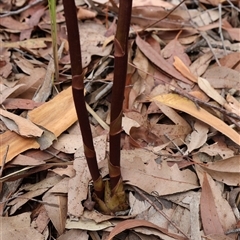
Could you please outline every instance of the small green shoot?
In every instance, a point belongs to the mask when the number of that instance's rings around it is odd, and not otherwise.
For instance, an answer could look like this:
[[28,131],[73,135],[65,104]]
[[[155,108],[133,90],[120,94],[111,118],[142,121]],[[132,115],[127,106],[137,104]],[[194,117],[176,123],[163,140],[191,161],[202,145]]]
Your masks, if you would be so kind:
[[49,9],[50,13],[51,25],[51,31],[52,43],[53,55],[55,70],[55,80],[58,81],[59,81],[59,72],[58,57],[58,53],[57,36],[57,32],[56,15],[56,0],[48,0]]

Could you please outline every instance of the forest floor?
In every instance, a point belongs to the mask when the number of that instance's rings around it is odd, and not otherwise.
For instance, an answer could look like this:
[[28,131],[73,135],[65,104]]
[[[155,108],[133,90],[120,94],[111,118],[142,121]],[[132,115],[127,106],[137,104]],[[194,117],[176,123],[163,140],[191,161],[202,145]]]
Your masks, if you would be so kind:
[[[201,0],[197,1],[184,1],[140,0],[134,0],[129,38],[129,62],[124,96],[121,150],[121,170],[129,202],[129,210],[124,213],[110,216],[101,214],[96,210],[88,210],[87,203],[91,200],[92,182],[83,152],[82,139],[72,98],[69,48],[62,2],[57,0],[57,27],[59,63],[59,75],[55,75],[54,59],[52,51],[51,23],[47,0],[5,0],[0,2],[0,173],[0,239],[16,240],[41,239],[73,240],[148,239],[187,239],[198,240],[205,239],[218,240],[237,239],[240,231],[240,54],[240,1]],[[75,0],[80,31],[83,66],[86,70],[85,78],[86,102],[100,171],[104,179],[108,178],[107,162],[109,147],[109,113],[113,81],[114,59],[113,41],[117,22],[117,8],[111,5],[114,1],[100,0],[93,1]]]

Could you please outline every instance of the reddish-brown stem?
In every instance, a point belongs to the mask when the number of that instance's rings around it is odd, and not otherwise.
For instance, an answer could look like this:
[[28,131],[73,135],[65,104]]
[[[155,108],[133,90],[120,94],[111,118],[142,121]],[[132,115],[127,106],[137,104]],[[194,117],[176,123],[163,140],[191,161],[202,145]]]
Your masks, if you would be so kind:
[[109,171],[111,187],[113,190],[119,181],[121,177],[120,164],[120,141],[122,126],[122,110],[127,69],[128,51],[128,41],[129,29],[131,17],[132,4],[132,0],[120,0],[119,13],[118,19],[116,36],[114,42],[114,55],[115,59],[114,68],[114,82],[112,92],[111,112],[110,135],[110,156]]
[[88,117],[88,113],[86,107],[84,95],[84,72],[82,68],[81,50],[80,41],[80,37],[79,33],[77,17],[76,12],[76,8],[74,0],[63,0],[64,10],[65,15],[68,34],[69,48],[71,64],[72,80],[72,89],[73,97],[78,118],[84,146],[84,151],[89,169],[94,183],[94,188],[95,192],[100,199],[103,199],[104,191],[103,185],[96,158],[96,155],[93,143],[92,135]]

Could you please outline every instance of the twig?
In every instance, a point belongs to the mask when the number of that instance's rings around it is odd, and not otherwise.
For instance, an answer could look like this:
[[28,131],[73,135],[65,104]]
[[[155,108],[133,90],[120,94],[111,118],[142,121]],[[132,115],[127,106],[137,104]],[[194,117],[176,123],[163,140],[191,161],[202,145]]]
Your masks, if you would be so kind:
[[[171,221],[171,220],[162,210],[158,208],[156,204],[147,197],[143,192],[143,191],[134,186],[131,187],[144,199],[158,211],[156,212],[159,212],[167,221],[181,233],[188,239],[190,238],[175,224],[175,223]],[[156,199],[158,198],[156,197],[155,197]]]
[[174,141],[175,140],[173,140],[166,134],[163,135],[167,138],[167,139],[171,141],[171,142],[178,150],[182,155],[184,155],[184,151],[183,153],[182,151]]
[[219,30],[218,30],[222,43],[222,45],[224,50],[224,54],[227,55],[226,48],[224,41],[222,30],[222,4],[220,3],[218,4],[219,14]]
[[[234,118],[238,120],[240,120],[240,116],[234,113],[232,113],[220,107],[212,105],[208,103],[195,98],[191,95],[189,94],[185,91],[181,89],[181,88],[174,85],[162,79],[158,78],[147,72],[137,67],[133,64],[129,62],[129,66],[130,65],[150,76],[151,76],[156,79],[160,81],[165,84],[166,84],[172,87],[171,89],[172,91],[184,96],[185,97],[189,99],[194,102],[197,107],[199,107],[198,104],[201,104],[206,106],[217,110],[222,113],[227,115],[232,118]],[[234,124],[236,123],[235,121]]]
[[0,19],[1,18],[9,16],[16,15],[28,9],[33,6],[37,5],[37,4],[46,1],[44,0],[36,0],[36,1],[29,4],[24,7],[19,9],[15,11],[10,11],[4,14],[0,15]]
[[229,0],[226,1],[230,4],[230,6],[236,10],[236,11],[240,12],[240,9],[233,5],[233,3]]
[[192,18],[188,10],[188,9],[184,3],[184,5],[185,7],[190,19],[190,22],[193,28],[198,31],[200,35],[204,38],[208,45],[218,65],[218,66],[222,66],[221,65],[214,51],[213,50],[212,46],[207,37],[205,32],[201,32],[198,28],[196,24],[192,21]]
[[173,12],[181,5],[187,0],[182,0],[179,4],[172,9],[164,16],[158,20],[151,24],[150,24],[141,31],[145,31],[146,29],[151,27],[158,23],[166,18]]
[[95,111],[86,103],[86,106],[87,110],[94,118],[104,129],[109,131],[109,126],[95,113],[97,112],[93,112]]

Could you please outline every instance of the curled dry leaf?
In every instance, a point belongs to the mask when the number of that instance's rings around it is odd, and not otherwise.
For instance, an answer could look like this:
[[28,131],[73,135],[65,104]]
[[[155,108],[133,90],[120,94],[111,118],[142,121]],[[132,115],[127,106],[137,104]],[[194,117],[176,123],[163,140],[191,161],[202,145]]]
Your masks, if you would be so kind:
[[185,112],[191,115],[204,122],[213,127],[220,132],[228,137],[237,144],[240,145],[240,135],[234,130],[224,122],[219,119],[200,107],[198,107],[190,100],[179,95],[175,94],[165,94],[157,96],[151,99],[151,101],[158,101],[168,106]]
[[220,188],[206,172],[201,171],[203,175],[203,178],[201,183],[202,187],[202,191],[200,203],[200,209],[204,232],[207,235],[212,234],[216,234],[223,235],[227,230],[231,229],[235,226],[236,222],[234,214],[229,204],[223,197],[222,192]]
[[56,229],[60,235],[65,231],[65,227],[67,216],[67,190],[68,182],[69,178],[63,178],[63,179],[57,175],[55,176],[57,176],[59,180],[55,183],[53,187],[46,192],[43,197],[43,201],[45,202],[44,206],[51,221]]
[[118,234],[126,230],[131,229],[138,227],[143,227],[152,228],[157,230],[167,235],[168,236],[172,237],[175,239],[182,240],[187,239],[176,234],[169,233],[168,230],[167,230],[152,223],[148,221],[144,220],[125,220],[116,225],[114,229],[111,232],[107,239],[107,240],[111,240]]
[[43,130],[37,126],[27,119],[26,119],[14,114],[2,109],[0,109],[0,115],[3,116],[2,121],[5,122],[5,123],[10,130],[14,131],[20,135],[22,136],[29,137],[39,137],[43,134]]
[[169,63],[159,54],[151,47],[151,45],[143,40],[138,36],[137,35],[136,42],[136,43],[140,49],[146,56],[146,57],[158,67],[162,69],[165,73],[169,74],[173,77],[181,81],[186,83],[191,84],[191,81],[190,81],[182,75]]
[[211,234],[224,234],[224,231],[221,224],[214,201],[214,196],[211,188],[209,184],[208,179],[206,174],[204,174],[203,182],[202,185],[201,204],[200,203],[201,217],[202,219],[204,232],[206,235]]
[[189,136],[186,144],[188,148],[186,154],[188,154],[192,152],[194,150],[202,146],[206,142],[207,138],[207,134],[209,129],[208,129],[207,125],[199,121],[196,121],[194,125],[194,130]]
[[105,229],[113,226],[111,222],[109,221],[105,221],[100,223],[96,223],[94,220],[84,219],[85,220],[80,219],[77,221],[71,221],[68,219],[67,218],[66,225],[66,229],[79,229],[93,231],[97,231]]
[[215,90],[207,80],[201,77],[198,77],[198,85],[200,88],[202,90],[211,98],[213,99],[222,106],[228,105],[227,104],[227,103],[225,99]]
[[173,64],[176,69],[184,76],[188,79],[192,81],[193,82],[197,82],[197,80],[196,76],[192,73],[191,72],[190,70],[179,57],[175,56],[174,57],[174,62]]
[[[11,160],[20,153],[26,150],[31,149],[35,149],[40,147],[35,138],[25,138],[19,135],[14,132],[8,131],[7,131],[2,134],[1,135],[2,145],[1,143],[0,150],[0,167],[1,165],[2,167],[4,160],[6,164],[8,162]],[[8,145],[9,147],[8,152],[7,149]],[[4,159],[4,157],[6,154],[6,159]]]
[[226,159],[217,161],[215,162],[211,162],[205,165],[200,165],[204,170],[216,180],[220,182],[222,182],[230,186],[239,186],[240,184],[240,178],[239,163],[240,155],[238,155]]
[[[1,96],[0,100],[0,104],[2,104],[8,97],[10,95],[20,87],[24,85],[25,84],[19,84],[15,86],[10,88],[10,87],[5,86],[4,84],[0,83],[0,92]],[[0,73],[1,75],[1,71]]]

